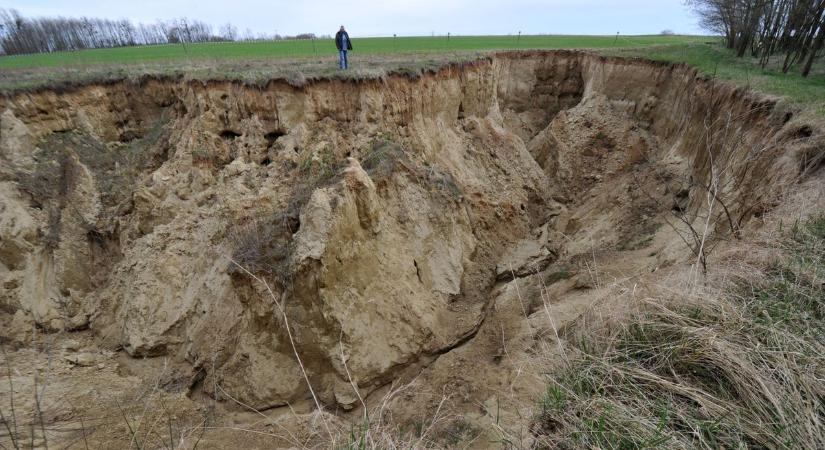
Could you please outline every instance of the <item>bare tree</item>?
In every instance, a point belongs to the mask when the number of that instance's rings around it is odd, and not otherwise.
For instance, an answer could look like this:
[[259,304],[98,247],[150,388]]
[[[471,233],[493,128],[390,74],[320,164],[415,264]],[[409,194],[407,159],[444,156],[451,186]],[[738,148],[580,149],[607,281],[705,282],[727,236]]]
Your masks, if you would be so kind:
[[221,27],[219,34],[224,40],[229,41],[235,41],[238,36],[238,32],[236,27],[229,22]]
[[205,23],[184,18],[168,22],[159,22],[155,24],[142,24],[136,25],[127,20],[114,21],[105,19],[52,17],[42,18],[25,18],[14,10],[5,10],[0,7],[0,50],[8,55],[34,53],[81,50],[85,49],[175,43],[193,43],[223,40],[233,40],[238,36],[235,27],[230,24],[225,25],[222,30],[223,35],[214,35],[211,26]]
[[696,267],[707,273],[710,256],[719,243],[731,239],[740,239],[742,230],[748,220],[761,210],[770,200],[771,191],[758,188],[761,183],[760,174],[764,169],[766,161],[770,161],[786,141],[779,140],[777,126],[767,126],[757,132],[747,130],[742,124],[763,118],[766,113],[764,104],[736,110],[720,111],[711,104],[698,103],[694,110],[702,117],[696,125],[701,132],[691,139],[696,142],[692,173],[681,176],[667,171],[657,171],[653,173],[658,185],[679,185],[679,191],[670,191],[674,198],[663,198],[641,188],[643,182],[636,180],[641,192],[658,205],[660,210],[670,210],[664,218],[665,223],[672,228],[695,257]]
[[725,39],[725,45],[739,57],[747,55],[760,58],[760,64],[764,67],[769,63],[771,56],[784,53],[783,71],[787,72],[798,62],[805,64],[802,70],[803,77],[809,74],[814,61],[825,44],[824,28],[825,24],[825,0],[685,0],[698,15],[702,26],[709,31],[723,35]]

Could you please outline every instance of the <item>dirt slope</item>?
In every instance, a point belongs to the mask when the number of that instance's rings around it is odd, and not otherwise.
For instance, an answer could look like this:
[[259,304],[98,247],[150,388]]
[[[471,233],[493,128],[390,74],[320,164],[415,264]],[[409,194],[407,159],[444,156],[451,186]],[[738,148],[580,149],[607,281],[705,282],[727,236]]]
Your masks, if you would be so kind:
[[[23,347],[6,361],[32,362],[31,343],[48,341],[66,363],[58,385],[81,375],[70,368],[107,372],[93,388],[152,383],[194,411],[207,404],[230,410],[273,410],[310,401],[309,380],[322,406],[357,421],[362,402],[378,404],[399,382],[413,380],[415,396],[395,395],[389,405],[400,423],[414,422],[422,412],[437,410],[447,390],[455,412],[485,417],[502,391],[524,400],[541,390],[541,368],[529,356],[552,339],[553,331],[611,292],[607,287],[691,258],[689,225],[710,223],[713,236],[729,238],[774,205],[782,189],[819,168],[812,162],[821,131],[794,121],[794,109],[771,99],[700,77],[692,68],[570,52],[510,53],[411,79],[401,76],[358,82],[322,81],[299,87],[276,81],[263,88],[236,83],[163,80],[78,87],[69,91],[16,94],[0,100],[0,311],[3,341]],[[78,349],[59,347],[66,338],[80,339],[95,364],[78,364]],[[207,441],[220,446],[221,436],[207,434]],[[77,439],[55,431],[52,440]],[[19,387],[32,375],[19,372]],[[686,220],[674,224],[674,210]],[[0,403],[10,396],[0,388]]]

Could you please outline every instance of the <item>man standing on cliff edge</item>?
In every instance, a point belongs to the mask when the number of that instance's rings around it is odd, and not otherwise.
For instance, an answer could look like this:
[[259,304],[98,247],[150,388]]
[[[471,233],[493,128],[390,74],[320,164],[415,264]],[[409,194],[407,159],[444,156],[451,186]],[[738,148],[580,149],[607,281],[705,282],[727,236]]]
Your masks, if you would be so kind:
[[339,30],[336,34],[335,38],[336,46],[339,52],[339,69],[348,69],[347,55],[347,51],[352,49],[352,45],[347,32],[345,30],[344,26],[342,25]]

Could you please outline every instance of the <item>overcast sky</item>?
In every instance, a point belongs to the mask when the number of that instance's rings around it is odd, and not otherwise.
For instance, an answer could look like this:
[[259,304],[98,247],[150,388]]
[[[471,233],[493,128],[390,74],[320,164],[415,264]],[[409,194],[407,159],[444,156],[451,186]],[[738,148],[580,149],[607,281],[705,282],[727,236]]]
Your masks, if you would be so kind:
[[520,30],[527,34],[549,33],[556,34],[654,34],[666,29],[685,34],[700,34],[696,19],[684,5],[684,0],[381,0],[203,0],[2,0],[0,7],[16,9],[26,16],[81,16],[130,19],[135,22],[149,22],[184,17],[202,20],[216,27],[230,21],[241,31],[248,28],[257,33],[292,35],[300,33],[333,34],[340,24],[344,24],[352,36],[397,35],[462,34],[514,34]]

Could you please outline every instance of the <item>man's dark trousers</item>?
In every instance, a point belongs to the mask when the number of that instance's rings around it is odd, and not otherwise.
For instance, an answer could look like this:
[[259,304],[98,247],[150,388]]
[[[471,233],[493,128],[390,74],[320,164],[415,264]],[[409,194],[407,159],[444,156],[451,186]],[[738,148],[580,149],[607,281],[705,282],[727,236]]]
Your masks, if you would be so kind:
[[348,67],[347,54],[347,50],[343,49],[339,51],[339,68],[342,69],[347,69]]

